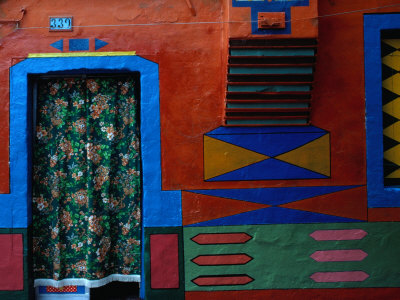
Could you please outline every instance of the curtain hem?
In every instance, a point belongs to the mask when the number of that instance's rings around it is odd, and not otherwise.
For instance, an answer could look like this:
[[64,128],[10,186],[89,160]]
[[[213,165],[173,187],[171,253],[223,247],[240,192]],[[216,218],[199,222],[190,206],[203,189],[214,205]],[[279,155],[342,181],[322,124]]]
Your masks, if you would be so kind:
[[34,279],[34,287],[43,286],[50,286],[58,288],[65,286],[72,285],[85,286],[89,288],[95,288],[100,287],[109,283],[113,281],[130,282],[140,282],[141,280],[140,275],[129,275],[117,274],[113,274],[98,280],[90,280],[82,278],[69,278],[57,281],[52,279]]

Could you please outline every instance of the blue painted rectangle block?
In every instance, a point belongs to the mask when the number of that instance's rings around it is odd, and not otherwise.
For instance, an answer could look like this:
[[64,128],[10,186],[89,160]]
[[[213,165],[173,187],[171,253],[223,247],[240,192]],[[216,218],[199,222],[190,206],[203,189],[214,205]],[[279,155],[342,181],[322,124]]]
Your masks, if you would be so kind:
[[89,39],[69,39],[69,51],[88,51],[89,49]]

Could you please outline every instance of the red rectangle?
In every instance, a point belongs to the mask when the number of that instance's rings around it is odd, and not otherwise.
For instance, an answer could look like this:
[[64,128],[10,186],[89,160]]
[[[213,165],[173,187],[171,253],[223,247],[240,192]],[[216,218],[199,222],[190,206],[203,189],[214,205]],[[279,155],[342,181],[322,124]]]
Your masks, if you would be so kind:
[[389,207],[387,208],[369,208],[368,211],[368,221],[371,222],[396,222],[400,221],[400,208],[396,207]]
[[46,292],[51,293],[76,293],[77,291],[77,286],[66,286],[58,288],[50,286],[47,286],[46,288]]
[[178,242],[178,234],[152,234],[150,237],[150,246],[151,284],[151,289],[166,289],[179,288],[179,275]]
[[0,290],[23,290],[23,243],[22,234],[0,234]]

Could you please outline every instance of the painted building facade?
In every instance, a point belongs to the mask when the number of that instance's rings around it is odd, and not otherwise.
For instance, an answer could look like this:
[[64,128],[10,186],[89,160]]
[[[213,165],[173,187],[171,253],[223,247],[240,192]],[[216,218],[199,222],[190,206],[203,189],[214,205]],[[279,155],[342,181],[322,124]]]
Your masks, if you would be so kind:
[[[137,74],[140,87],[139,93],[142,195],[140,297],[150,299],[396,299],[400,291],[400,232],[399,169],[400,163],[399,134],[400,8],[398,1],[287,0],[251,1],[242,0],[76,1],[55,4],[51,1],[20,0],[0,2],[0,124],[0,299],[28,299],[33,294],[32,255],[32,158],[35,106],[33,79],[49,76]],[[72,29],[61,32],[49,17],[71,19],[62,25]],[[45,296],[69,291],[45,288]],[[80,295],[77,287],[67,295]]]

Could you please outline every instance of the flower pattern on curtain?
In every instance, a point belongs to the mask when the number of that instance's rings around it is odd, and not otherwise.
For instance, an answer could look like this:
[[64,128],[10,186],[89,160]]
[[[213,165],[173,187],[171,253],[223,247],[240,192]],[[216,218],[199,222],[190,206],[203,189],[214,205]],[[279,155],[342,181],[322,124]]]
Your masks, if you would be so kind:
[[138,104],[136,99],[135,82],[134,77],[84,78],[69,78],[39,79],[38,84],[38,92],[36,112],[36,133],[33,152],[33,259],[34,278],[59,280],[74,278],[83,278],[89,280],[98,280],[113,274],[130,275],[140,274],[140,208],[141,188],[138,117]]

